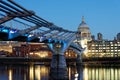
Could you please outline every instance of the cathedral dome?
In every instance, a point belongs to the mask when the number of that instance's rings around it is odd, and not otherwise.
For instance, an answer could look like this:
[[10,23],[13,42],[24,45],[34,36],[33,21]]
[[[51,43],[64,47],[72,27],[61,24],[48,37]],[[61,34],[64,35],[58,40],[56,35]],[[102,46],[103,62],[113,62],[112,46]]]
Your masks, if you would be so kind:
[[89,28],[87,24],[85,23],[84,16],[82,18],[82,22],[80,23],[78,27],[78,31],[82,32],[80,31],[82,30],[89,30]]
[[83,39],[87,39],[89,42],[91,39],[91,33],[89,28],[87,24],[85,23],[84,16],[82,17],[82,21],[78,27],[78,37],[82,40]]

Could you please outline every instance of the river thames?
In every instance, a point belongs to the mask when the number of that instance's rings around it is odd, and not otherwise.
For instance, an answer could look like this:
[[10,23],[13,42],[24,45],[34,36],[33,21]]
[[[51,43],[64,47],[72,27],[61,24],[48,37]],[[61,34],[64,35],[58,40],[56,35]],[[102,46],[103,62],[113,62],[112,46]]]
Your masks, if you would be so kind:
[[[51,79],[50,74],[50,67],[42,64],[21,65],[13,65],[3,64],[5,65],[0,65],[0,80],[51,80],[50,77]],[[97,66],[91,66],[93,67],[87,66],[72,66],[74,65],[70,66],[70,64],[67,68],[68,76],[69,80],[120,80],[120,67],[116,66],[109,66],[111,65],[107,66],[103,65]]]

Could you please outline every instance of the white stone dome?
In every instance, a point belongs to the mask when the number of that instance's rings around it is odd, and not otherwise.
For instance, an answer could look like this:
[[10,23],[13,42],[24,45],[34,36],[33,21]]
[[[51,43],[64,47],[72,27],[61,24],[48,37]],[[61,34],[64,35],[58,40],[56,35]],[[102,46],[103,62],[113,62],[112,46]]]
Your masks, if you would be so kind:
[[82,21],[78,27],[78,34],[79,32],[78,36],[81,40],[84,39],[82,40],[87,39],[89,42],[91,39],[91,33],[89,28],[87,24],[85,23],[84,16],[82,17]]
[[82,17],[82,21],[78,27],[78,31],[81,31],[79,32],[89,30],[89,28],[87,24],[85,23],[84,16]]
[[78,28],[83,27],[88,27],[88,26],[83,20],[82,23],[81,22]]

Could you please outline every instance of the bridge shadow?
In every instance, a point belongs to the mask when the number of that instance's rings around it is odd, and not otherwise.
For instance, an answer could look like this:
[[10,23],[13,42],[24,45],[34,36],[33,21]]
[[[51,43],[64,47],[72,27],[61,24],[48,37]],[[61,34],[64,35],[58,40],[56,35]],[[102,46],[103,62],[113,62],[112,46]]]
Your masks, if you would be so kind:
[[76,65],[77,70],[77,74],[79,75],[75,76],[75,80],[83,80],[83,66],[81,65],[77,66]]
[[[69,73],[66,69],[60,68],[53,68],[55,69],[51,68],[49,74],[49,80],[83,80],[83,69],[84,69],[83,65],[77,65],[76,67],[76,71],[77,71],[74,75],[74,77],[71,76],[71,77],[68,75]],[[70,74],[71,74],[72,73],[70,73]]]
[[59,68],[51,68],[50,71],[49,76],[49,80],[70,80],[68,78],[68,74],[67,69]]

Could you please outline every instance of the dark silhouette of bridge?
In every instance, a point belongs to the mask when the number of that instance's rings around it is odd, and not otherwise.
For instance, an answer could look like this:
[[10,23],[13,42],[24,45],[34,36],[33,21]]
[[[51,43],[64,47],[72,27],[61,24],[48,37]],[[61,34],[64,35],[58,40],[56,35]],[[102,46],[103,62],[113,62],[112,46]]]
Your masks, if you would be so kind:
[[[0,41],[15,41],[32,42],[39,42],[48,43],[48,45],[53,54],[51,64],[51,71],[54,75],[56,73],[53,71],[56,71],[65,76],[66,76],[66,72],[62,72],[58,70],[58,69],[66,71],[66,61],[64,55],[64,54],[68,47],[71,47],[78,55],[78,62],[81,62],[81,55],[83,51],[84,51],[79,44],[74,42],[75,38],[76,40],[76,35],[79,33],[76,31],[71,31],[58,26],[53,23],[46,20],[36,15],[34,11],[28,10],[16,3],[12,0],[0,0]],[[10,25],[10,22],[14,23]],[[63,78],[60,76],[59,76],[59,77]]]

